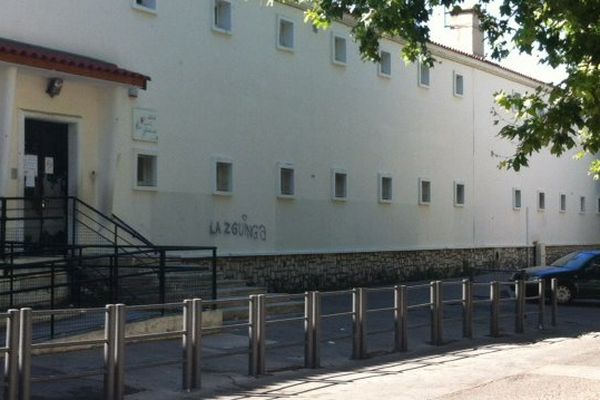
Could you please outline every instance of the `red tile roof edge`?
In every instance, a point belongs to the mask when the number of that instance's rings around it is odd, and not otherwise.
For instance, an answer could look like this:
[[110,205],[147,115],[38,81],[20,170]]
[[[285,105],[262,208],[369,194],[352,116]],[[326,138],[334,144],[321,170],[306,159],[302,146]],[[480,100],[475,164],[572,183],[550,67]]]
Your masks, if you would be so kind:
[[152,79],[148,76],[121,68],[115,64],[81,55],[16,41],[4,38],[0,38],[0,61],[50,70],[54,70],[81,76],[120,83],[138,87],[144,89],[147,87],[147,82]]
[[430,41],[429,43],[440,48],[478,61],[503,70],[510,73],[518,76],[535,82],[541,85],[547,85],[551,86],[553,83],[545,82],[501,65],[495,62],[488,60],[484,57],[476,55],[442,44],[442,43]]

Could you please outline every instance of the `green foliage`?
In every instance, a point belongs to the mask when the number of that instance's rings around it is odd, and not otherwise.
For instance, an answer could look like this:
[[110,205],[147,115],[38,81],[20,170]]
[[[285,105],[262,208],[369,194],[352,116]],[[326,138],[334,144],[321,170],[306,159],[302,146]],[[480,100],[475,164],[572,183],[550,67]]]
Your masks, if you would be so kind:
[[[482,22],[481,26],[491,47],[491,57],[498,61],[507,56],[511,47],[525,54],[542,54],[538,62],[554,67],[565,66],[568,77],[555,86],[541,84],[536,91],[522,96],[503,93],[496,95],[499,107],[512,114],[514,120],[500,128],[499,135],[516,143],[515,153],[502,163],[502,167],[518,170],[527,166],[531,154],[546,148],[557,157],[570,149],[580,147],[584,153],[596,156],[600,149],[600,1],[544,0],[503,0],[499,1],[479,0],[474,8]],[[379,61],[379,40],[385,37],[401,37],[405,42],[401,53],[406,62],[422,61],[432,67],[435,61],[427,47],[430,36],[428,24],[434,7],[441,6],[455,13],[460,11],[463,0],[289,0],[307,5],[306,21],[320,28],[327,28],[332,20],[339,20],[348,14],[355,22],[351,29],[363,59]],[[594,161],[589,170],[596,180],[600,177],[600,161]]]

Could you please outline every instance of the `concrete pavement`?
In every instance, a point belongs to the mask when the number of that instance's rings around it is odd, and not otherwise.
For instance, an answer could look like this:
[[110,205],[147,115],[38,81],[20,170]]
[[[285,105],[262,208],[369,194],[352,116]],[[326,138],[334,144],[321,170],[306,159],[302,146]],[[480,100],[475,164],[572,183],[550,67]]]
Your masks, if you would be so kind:
[[[326,372],[306,378],[291,376],[263,387],[244,390],[231,394],[213,394],[215,399],[223,400],[288,399],[359,399],[363,400],[400,399],[434,399],[443,400],[476,399],[482,400],[557,399],[593,400],[600,398],[600,333],[590,333],[574,338],[560,337],[547,339],[528,344],[492,344],[403,360],[383,360],[375,365],[362,366],[348,371]],[[188,396],[183,398],[190,399],[202,397]]]

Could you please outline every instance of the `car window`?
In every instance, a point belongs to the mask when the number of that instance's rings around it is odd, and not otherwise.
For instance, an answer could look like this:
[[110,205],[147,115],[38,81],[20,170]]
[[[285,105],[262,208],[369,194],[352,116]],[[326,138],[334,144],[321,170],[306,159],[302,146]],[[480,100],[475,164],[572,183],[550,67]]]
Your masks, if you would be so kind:
[[558,259],[551,264],[553,266],[560,267],[564,267],[575,266],[579,264],[588,260],[589,259],[589,255],[585,253],[579,252],[572,252]]
[[600,279],[600,257],[597,256],[590,261],[585,268],[585,272],[584,273],[586,278],[589,278]]

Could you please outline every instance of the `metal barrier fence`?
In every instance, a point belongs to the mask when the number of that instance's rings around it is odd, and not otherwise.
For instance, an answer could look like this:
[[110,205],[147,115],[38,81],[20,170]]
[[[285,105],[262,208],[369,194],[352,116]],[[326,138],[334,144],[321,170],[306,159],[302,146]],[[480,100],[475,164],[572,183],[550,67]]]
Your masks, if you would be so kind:
[[[248,330],[248,374],[258,376],[267,372],[266,364],[267,330],[269,326],[299,321],[304,323],[304,339],[299,345],[304,347],[304,368],[318,368],[321,363],[321,350],[324,339],[322,325],[324,320],[352,317],[351,358],[362,359],[368,356],[369,333],[367,328],[368,316],[386,312],[393,312],[393,344],[389,351],[402,352],[409,350],[408,330],[416,327],[409,325],[411,313],[421,310],[429,311],[430,343],[438,346],[444,343],[445,323],[462,320],[462,337],[473,338],[474,307],[478,304],[489,305],[489,335],[496,338],[500,333],[500,319],[509,316],[514,318],[514,331],[519,334],[525,330],[526,301],[537,301],[537,327],[543,330],[546,296],[545,281],[526,281],[477,283],[467,280],[450,282],[434,281],[429,284],[380,288],[361,288],[332,292],[313,291],[295,295],[255,295],[245,298],[204,301],[198,298],[188,299],[180,303],[127,306],[123,304],[110,304],[102,308],[55,310],[12,309],[0,316],[6,320],[6,344],[0,351],[5,356],[4,379],[4,398],[11,400],[30,400],[32,382],[102,376],[104,399],[124,399],[126,369],[125,350],[128,344],[153,341],[181,340],[183,350],[181,358],[162,362],[153,366],[162,366],[178,364],[182,366],[182,390],[189,391],[200,388],[202,366],[209,357],[203,358],[203,336],[211,333],[243,328]],[[98,339],[32,343],[32,319],[50,317],[73,312],[84,313],[102,313],[104,317],[104,336]],[[62,352],[79,348],[103,348],[103,365],[100,369],[41,379],[32,376],[32,354],[60,348]],[[127,313],[154,310],[158,309],[176,312],[181,308],[181,329],[176,331],[126,334]],[[203,310],[222,309],[244,303],[248,305],[248,320],[214,327],[203,325]],[[303,298],[304,310],[302,317],[269,317],[269,304],[284,298],[288,300]],[[351,309],[323,314],[322,299],[341,295],[352,295]],[[377,292],[393,293],[393,302],[389,306],[369,309],[369,295]],[[550,288],[551,324],[556,325],[556,280],[552,279]],[[410,304],[410,293],[417,290],[429,290],[429,302]],[[444,318],[444,306],[457,305],[463,309],[461,318]],[[474,299],[474,287],[489,287],[489,298]],[[443,297],[444,288],[462,289],[461,297],[447,299]],[[500,287],[509,285],[515,288],[515,297],[500,297]],[[514,313],[502,314],[500,304],[514,302]],[[527,287],[533,288],[535,295],[527,296]]]

